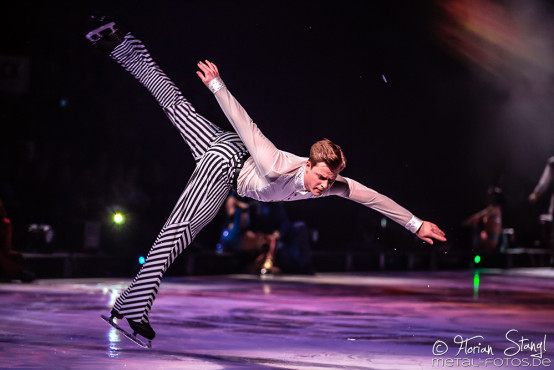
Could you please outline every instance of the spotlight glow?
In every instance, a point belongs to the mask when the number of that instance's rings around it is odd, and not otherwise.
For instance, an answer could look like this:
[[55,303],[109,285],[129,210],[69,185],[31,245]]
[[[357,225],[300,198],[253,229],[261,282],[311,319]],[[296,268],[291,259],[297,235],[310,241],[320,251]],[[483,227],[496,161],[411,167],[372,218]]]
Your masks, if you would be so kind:
[[115,213],[113,217],[113,221],[117,224],[123,224],[125,221],[123,214],[119,213]]
[[476,255],[474,258],[474,262],[477,264],[480,263],[481,259],[480,255]]
[[138,260],[139,264],[141,264],[141,265],[145,263],[145,258],[142,256],[140,256]]

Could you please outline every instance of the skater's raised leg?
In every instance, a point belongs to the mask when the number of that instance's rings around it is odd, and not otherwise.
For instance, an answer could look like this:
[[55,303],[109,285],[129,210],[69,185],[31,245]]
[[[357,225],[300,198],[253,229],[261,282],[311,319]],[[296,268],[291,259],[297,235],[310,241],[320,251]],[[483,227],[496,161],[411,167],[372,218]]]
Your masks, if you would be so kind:
[[197,113],[191,103],[183,97],[182,93],[163,71],[155,62],[142,42],[136,38],[129,32],[122,31],[116,23],[98,17],[97,27],[87,34],[87,38],[95,45],[99,46],[143,85],[147,88],[163,109],[166,114],[188,145],[196,162],[200,159],[216,136],[222,133],[222,129]]

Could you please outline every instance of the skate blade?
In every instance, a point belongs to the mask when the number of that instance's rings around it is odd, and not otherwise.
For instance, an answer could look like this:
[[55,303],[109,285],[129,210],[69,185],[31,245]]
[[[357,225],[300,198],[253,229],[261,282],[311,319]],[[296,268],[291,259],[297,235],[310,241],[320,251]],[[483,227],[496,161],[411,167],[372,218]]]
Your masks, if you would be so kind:
[[[115,22],[110,22],[97,28],[87,33],[85,37],[90,41],[92,42],[96,42],[102,39],[102,37],[106,34],[110,34],[115,32],[116,31],[116,27]],[[109,29],[109,33],[104,32]]]
[[151,348],[151,343],[150,339],[147,344],[141,340],[134,335],[129,333],[124,329],[115,323],[110,317],[101,314],[101,318],[108,323],[117,330],[130,340],[134,342],[136,344],[144,348]]

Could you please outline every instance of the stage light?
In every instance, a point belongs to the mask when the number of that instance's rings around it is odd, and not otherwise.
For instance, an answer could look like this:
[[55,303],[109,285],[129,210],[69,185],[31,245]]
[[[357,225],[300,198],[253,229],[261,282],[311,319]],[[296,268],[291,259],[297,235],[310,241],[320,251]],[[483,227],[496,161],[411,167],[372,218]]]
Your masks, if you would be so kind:
[[145,258],[142,256],[140,256],[138,260],[141,265],[145,263]]
[[125,219],[122,213],[118,212],[113,215],[113,219],[114,223],[119,224],[123,224],[125,221]]
[[474,258],[474,262],[477,264],[480,263],[481,259],[480,255],[476,255]]

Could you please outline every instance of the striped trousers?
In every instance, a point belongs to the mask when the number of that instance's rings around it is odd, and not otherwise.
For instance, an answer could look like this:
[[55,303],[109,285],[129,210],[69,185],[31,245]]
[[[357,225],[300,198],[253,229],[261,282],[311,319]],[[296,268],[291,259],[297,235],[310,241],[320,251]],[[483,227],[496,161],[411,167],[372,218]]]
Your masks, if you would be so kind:
[[191,150],[196,166],[182,194],[154,243],[141,269],[129,287],[119,296],[114,305],[114,309],[128,319],[148,323],[148,314],[158,291],[162,276],[175,259],[193,240],[200,230],[214,218],[225,200],[231,188],[235,171],[241,160],[248,152],[237,134],[224,131],[197,113],[175,85],[156,64],[141,41],[128,34],[123,42],[114,49],[110,56],[135,77],[153,95]]

